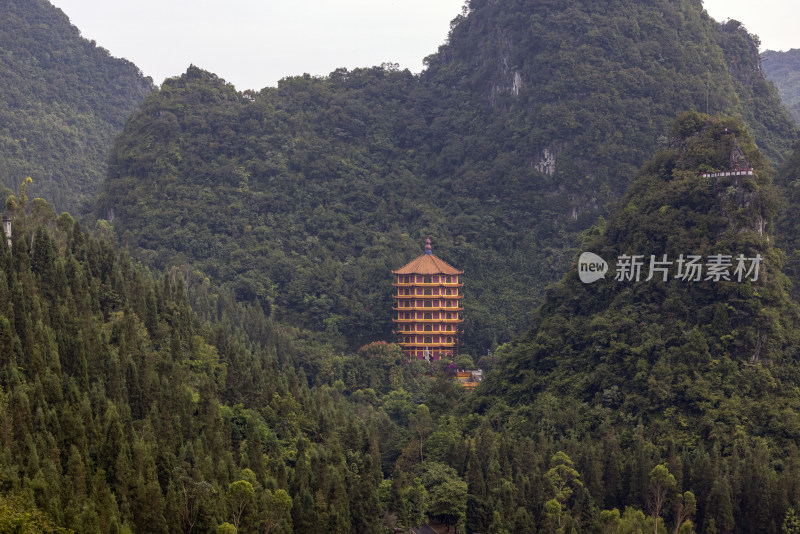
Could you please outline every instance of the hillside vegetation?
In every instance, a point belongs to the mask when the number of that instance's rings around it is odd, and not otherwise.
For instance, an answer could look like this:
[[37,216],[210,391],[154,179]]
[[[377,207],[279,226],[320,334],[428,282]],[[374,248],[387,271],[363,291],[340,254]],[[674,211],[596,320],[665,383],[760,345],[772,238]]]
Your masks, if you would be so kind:
[[[445,379],[437,383],[425,375],[436,373],[421,362],[404,362],[401,350],[383,343],[364,348],[359,354],[335,354],[289,329],[277,327],[257,306],[236,304],[232,297],[176,269],[158,276],[115,249],[110,228],[101,223],[94,234],[88,233],[66,213],[57,217],[43,199],[28,200],[24,186],[14,202],[12,247],[0,238],[0,528],[4,532],[158,533],[210,532],[227,523],[243,532],[302,533],[379,533],[389,497],[384,480],[414,433],[408,420],[425,411],[427,427],[465,394]],[[428,508],[425,492],[442,482],[421,483],[408,476],[391,490],[402,525],[419,524]]]
[[[573,272],[549,289],[529,334],[498,349],[496,366],[472,395],[453,382],[454,366],[406,360],[398,347],[377,341],[354,351],[338,351],[299,330],[277,326],[264,312],[262,301],[238,303],[199,272],[175,267],[160,276],[114,250],[111,227],[102,219],[89,235],[65,213],[57,218],[45,201],[27,199],[26,186],[8,203],[15,216],[11,249],[0,239],[0,355],[0,466],[0,525],[25,525],[34,532],[196,532],[221,531],[303,533],[383,532],[433,519],[467,532],[623,533],[644,531],[779,533],[795,522],[800,499],[800,397],[795,386],[800,377],[797,357],[799,308],[788,296],[789,283],[780,270],[783,255],[770,244],[777,199],[767,166],[741,121],[689,112],[677,118],[666,147],[644,164],[616,212],[584,234],[584,247],[609,259],[624,254],[726,254],[765,258],[757,277],[748,272],[742,280],[625,282],[608,279],[584,286]],[[701,177],[700,172],[727,171],[736,152],[757,170],[753,177]],[[472,365],[462,354],[456,365]]]
[[762,63],[765,74],[776,86],[782,100],[796,122],[800,122],[800,49],[793,49],[785,52],[768,50],[761,54]]
[[116,141],[109,160],[109,174],[95,214],[111,221],[122,245],[154,267],[185,266],[229,287],[241,301],[257,302],[280,320],[325,332],[326,340],[351,349],[371,340],[391,338],[389,272],[420,253],[425,237],[431,235],[435,253],[465,271],[465,351],[477,355],[527,329],[545,285],[559,278],[569,264],[578,234],[617,201],[646,155],[669,142],[663,134],[674,116],[690,108],[739,116],[752,131],[757,145],[776,164],[786,157],[798,132],[758,67],[757,42],[737,21],[719,24],[708,18],[699,1],[609,2],[473,1],[467,14],[454,19],[448,42],[427,59],[428,69],[419,77],[388,65],[351,71],[340,69],[323,78],[292,77],[259,92],[240,92],[214,75],[193,67],[148,97]]
[[[277,88],[243,92],[195,66],[148,94],[114,142],[91,227],[34,195],[40,181],[8,178],[22,187],[5,202],[13,223],[11,243],[0,238],[0,531],[4,532],[380,534],[433,521],[466,533],[627,534],[786,534],[800,530],[800,361],[800,308],[790,297],[792,276],[799,272],[791,211],[800,184],[796,128],[758,67],[757,42],[737,21],[715,24],[696,0],[611,1],[473,0],[420,77],[390,65],[283,79]],[[418,255],[427,234],[437,255],[465,271],[465,349],[453,363],[408,360],[390,339],[391,271]],[[603,256],[612,267],[605,279],[586,285],[568,268],[578,248]],[[7,4],[22,28],[49,28],[47,3]],[[476,391],[467,392],[453,379],[457,369],[478,364],[488,373]],[[700,281],[678,278],[680,255],[700,255],[705,273]],[[624,280],[618,257],[643,255],[640,280]],[[672,259],[667,276],[646,281],[650,257]],[[30,42],[29,67],[60,50]],[[727,278],[709,275],[714,256],[731,260]],[[753,175],[705,176],[736,167],[756,169]],[[139,86],[119,82],[121,101]],[[739,255],[751,270],[736,272]],[[99,108],[86,105],[87,122]],[[36,81],[32,94],[50,89]]]
[[[693,520],[698,532],[784,532],[782,523],[792,507],[797,508],[798,452],[796,444],[800,427],[800,396],[795,385],[800,377],[798,355],[800,308],[788,296],[789,283],[781,271],[782,253],[772,248],[770,234],[777,201],[767,168],[740,122],[691,113],[680,116],[672,128],[670,145],[644,164],[615,214],[586,235],[583,248],[608,260],[612,268],[604,280],[584,285],[574,271],[550,289],[529,334],[497,350],[498,365],[482,385],[469,407],[482,414],[509,437],[542,436],[574,457],[584,484],[571,499],[559,499],[563,512],[586,528],[587,505],[623,508],[631,505],[651,512],[657,488],[669,487],[671,514],[677,514],[689,490],[697,506]],[[735,259],[728,280],[710,278],[707,269],[698,282],[679,278],[678,263],[671,265],[666,282],[659,271],[647,282],[650,254],[675,262],[681,255],[700,254],[704,266],[715,253],[764,259],[758,278],[734,276]],[[757,171],[754,177],[702,177],[699,172],[729,171],[731,151],[737,144]],[[645,264],[639,281],[621,278],[617,257],[644,254]],[[678,530],[681,521],[666,516],[668,528]],[[667,485],[668,476],[659,464],[676,477]],[[612,528],[604,532],[630,532]]]
[[3,0],[0,12],[0,187],[12,189],[29,175],[34,181],[32,192],[49,199],[60,209],[76,210],[94,200],[106,172],[105,161],[114,136],[118,134],[127,118],[153,88],[152,80],[143,77],[138,68],[126,60],[111,57],[108,52],[82,37],[65,15],[46,0]]

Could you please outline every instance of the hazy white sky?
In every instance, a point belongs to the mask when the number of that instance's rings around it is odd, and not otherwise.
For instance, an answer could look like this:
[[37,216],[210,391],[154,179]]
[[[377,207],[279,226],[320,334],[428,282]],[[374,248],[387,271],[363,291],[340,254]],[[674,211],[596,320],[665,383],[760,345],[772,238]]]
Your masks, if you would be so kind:
[[[279,78],[301,74],[326,75],[338,67],[357,68],[393,62],[416,73],[422,69],[422,58],[436,51],[446,38],[451,20],[460,13],[465,0],[51,0],[53,4],[62,9],[87,39],[93,39],[114,56],[128,58],[159,85],[166,77],[181,75],[191,63],[212,72],[243,90],[275,86]],[[800,9],[796,0],[705,0],[706,9],[717,21],[733,18],[743,22],[750,32],[760,36],[763,49],[784,50],[800,47]]]

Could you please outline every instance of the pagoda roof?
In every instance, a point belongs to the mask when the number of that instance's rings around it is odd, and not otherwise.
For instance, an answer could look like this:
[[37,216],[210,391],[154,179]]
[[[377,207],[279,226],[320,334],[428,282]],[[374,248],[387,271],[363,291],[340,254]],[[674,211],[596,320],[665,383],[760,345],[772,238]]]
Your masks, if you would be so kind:
[[425,275],[432,274],[440,274],[459,275],[464,273],[453,267],[443,260],[432,254],[431,239],[427,237],[425,247],[425,253],[412,261],[400,269],[391,271],[394,274],[421,274]]
[[425,275],[434,274],[461,275],[463,271],[456,269],[443,260],[432,254],[423,254],[400,269],[391,271],[394,274],[421,274]]

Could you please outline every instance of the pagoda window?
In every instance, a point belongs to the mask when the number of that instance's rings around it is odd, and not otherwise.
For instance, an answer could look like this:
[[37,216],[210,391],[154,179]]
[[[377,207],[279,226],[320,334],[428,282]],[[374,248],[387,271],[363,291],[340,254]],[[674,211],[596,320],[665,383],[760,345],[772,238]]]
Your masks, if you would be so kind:
[[447,301],[447,307],[452,307],[452,301]]
[[452,343],[452,337],[448,336],[447,339],[447,343]]
[[451,295],[452,293],[451,289],[446,289],[446,295]]
[[432,290],[429,288],[424,290],[424,295],[432,295]]
[[432,307],[432,302],[428,300],[424,302],[424,307]]
[[410,313],[406,312],[405,315],[404,319],[405,318],[406,319],[410,319]]
[[424,338],[424,343],[427,344],[431,344],[432,342],[432,338],[429,336]]
[[424,279],[423,283],[428,284],[432,283],[431,281],[431,277],[427,276],[428,277],[424,277]]
[[426,312],[424,315],[424,319],[432,319],[432,314],[430,312]]
[[449,313],[449,311],[446,315],[446,319],[450,320],[451,318],[452,320],[452,313]]
[[432,326],[430,325],[425,325],[424,327],[424,331],[432,331]]
[[446,279],[446,283],[452,283],[452,279],[449,275]]

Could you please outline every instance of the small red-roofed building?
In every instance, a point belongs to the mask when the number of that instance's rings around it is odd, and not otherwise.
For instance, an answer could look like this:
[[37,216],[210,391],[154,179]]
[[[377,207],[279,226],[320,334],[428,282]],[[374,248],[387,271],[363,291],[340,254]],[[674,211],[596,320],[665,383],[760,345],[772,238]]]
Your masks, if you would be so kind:
[[401,268],[393,271],[396,305],[393,309],[395,316],[393,320],[399,344],[407,355],[433,360],[445,357],[452,358],[456,356],[463,308],[460,303],[463,298],[460,276],[464,273],[432,254],[430,238],[427,238],[425,248],[425,253]]

